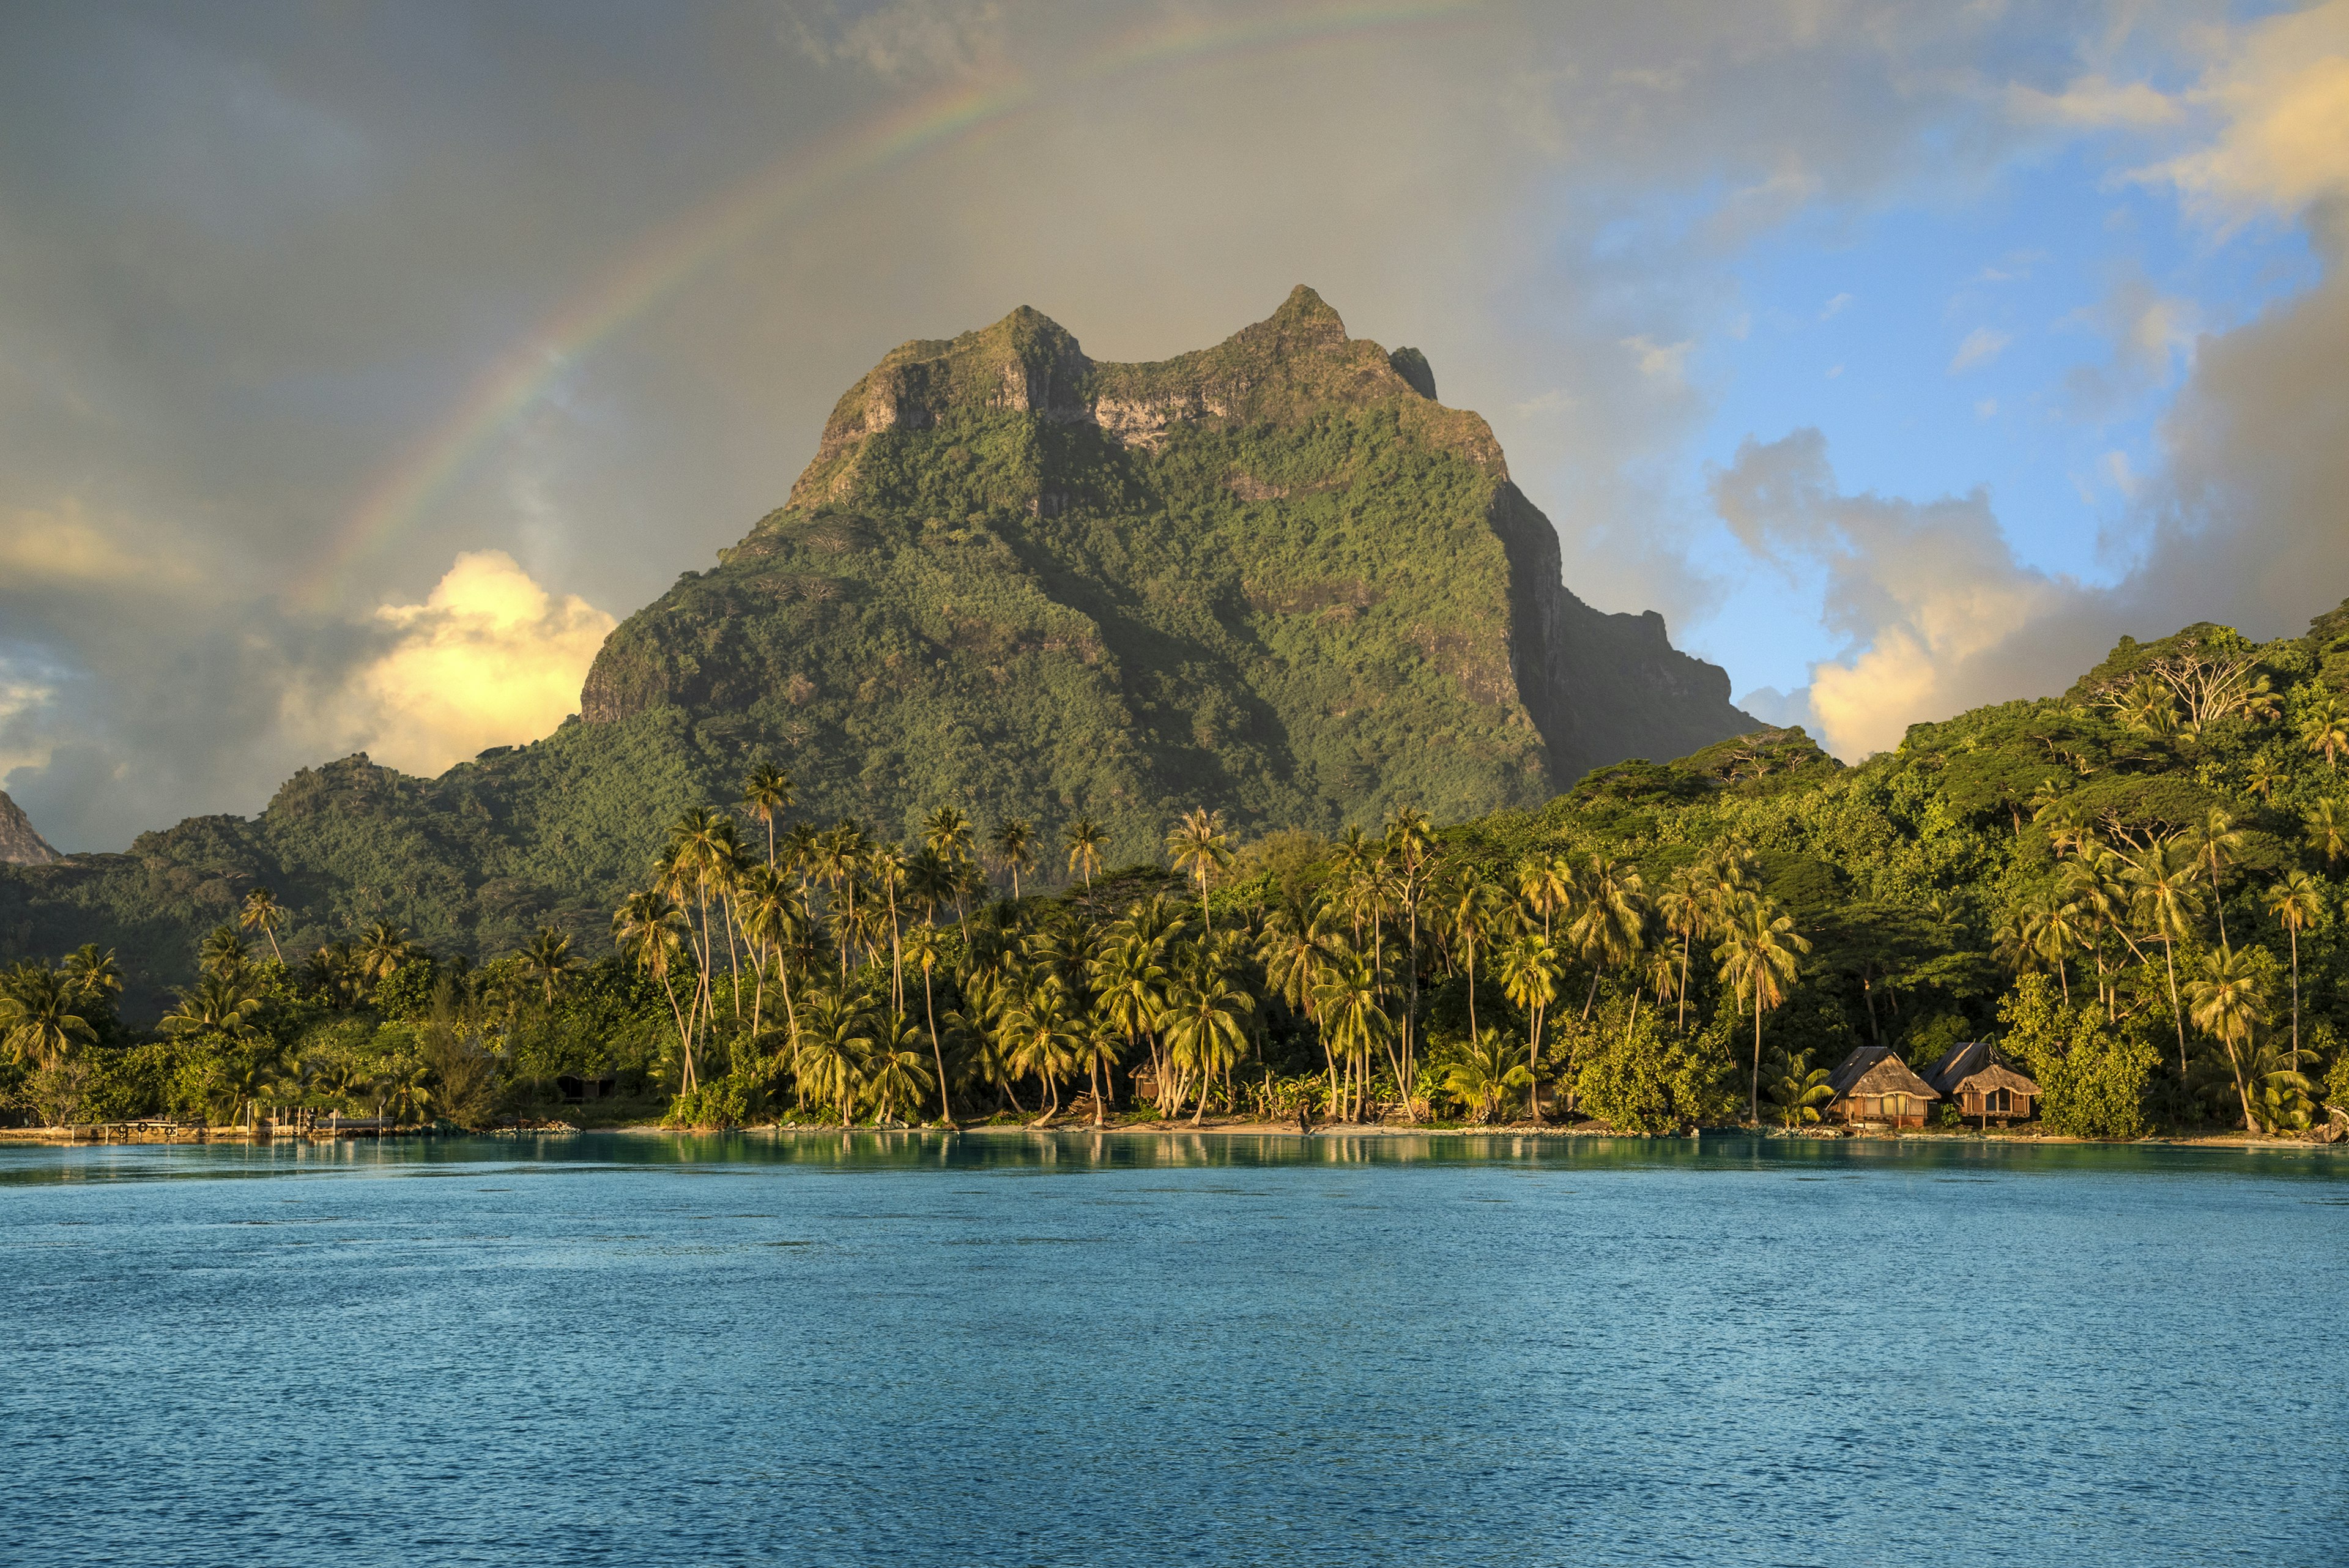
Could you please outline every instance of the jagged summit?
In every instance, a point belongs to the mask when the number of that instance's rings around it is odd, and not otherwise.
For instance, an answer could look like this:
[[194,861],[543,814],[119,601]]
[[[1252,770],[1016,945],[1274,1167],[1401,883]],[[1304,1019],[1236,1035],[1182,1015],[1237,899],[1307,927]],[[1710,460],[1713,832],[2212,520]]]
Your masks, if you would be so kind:
[[21,808],[4,792],[0,792],[0,863],[21,865],[45,865],[57,863],[66,858],[41,836]]
[[1094,361],[1068,330],[1030,306],[959,337],[900,344],[841,397],[788,501],[730,551],[614,632],[583,689],[582,715],[594,727],[676,712],[803,769],[818,812],[905,821],[944,800],[1054,824],[1081,811],[1104,818],[1135,853],[1154,844],[1167,814],[1202,802],[1225,807],[1241,826],[1335,828],[1408,798],[1445,815],[1541,801],[1592,768],[1635,755],[1673,757],[1754,726],[1730,704],[1726,674],[1671,649],[1659,617],[1600,615],[1563,588],[1556,532],[1510,481],[1503,452],[1482,417],[1439,403],[1425,355],[1352,337],[1330,304],[1301,285],[1269,316],[1211,347],[1143,364]]

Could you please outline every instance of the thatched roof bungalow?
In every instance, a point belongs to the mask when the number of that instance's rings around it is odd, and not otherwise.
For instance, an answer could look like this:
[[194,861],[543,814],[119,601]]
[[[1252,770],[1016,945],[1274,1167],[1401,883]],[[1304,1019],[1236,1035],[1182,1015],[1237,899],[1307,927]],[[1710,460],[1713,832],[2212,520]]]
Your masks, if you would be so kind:
[[1941,1096],[1887,1047],[1870,1044],[1853,1051],[1829,1077],[1835,1095],[1828,1110],[1848,1123],[1877,1122],[1897,1127],[1923,1127],[1928,1106]]
[[2000,1058],[1989,1042],[1971,1042],[1953,1046],[1925,1075],[1926,1080],[1965,1116],[2008,1121],[2031,1118],[2043,1094],[2040,1085]]

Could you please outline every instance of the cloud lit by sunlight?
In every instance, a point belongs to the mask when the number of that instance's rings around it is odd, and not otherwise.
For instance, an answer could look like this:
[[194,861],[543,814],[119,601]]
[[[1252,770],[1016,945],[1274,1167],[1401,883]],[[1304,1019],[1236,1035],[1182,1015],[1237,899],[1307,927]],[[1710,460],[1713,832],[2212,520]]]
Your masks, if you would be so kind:
[[311,730],[340,749],[365,749],[378,763],[428,776],[491,747],[542,738],[576,710],[581,681],[616,619],[576,596],[555,599],[505,553],[492,550],[461,554],[422,604],[383,606],[375,618],[391,635],[388,648],[352,673],[341,689],[323,701],[308,694],[297,701],[311,712],[288,711],[289,724]]
[[2261,209],[2289,215],[2321,199],[2349,192],[2349,0],[2328,0],[2325,4],[2262,22],[2240,34],[2234,47],[2213,64],[2189,99],[2219,114],[2225,125],[2212,144],[2164,164],[2153,172],[2175,182],[2192,202],[2218,213],[2240,218]]

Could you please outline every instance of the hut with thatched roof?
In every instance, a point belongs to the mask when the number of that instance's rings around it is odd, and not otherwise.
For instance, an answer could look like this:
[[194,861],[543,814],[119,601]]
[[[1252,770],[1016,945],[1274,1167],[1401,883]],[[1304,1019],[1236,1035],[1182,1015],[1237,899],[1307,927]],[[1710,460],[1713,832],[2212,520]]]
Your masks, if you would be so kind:
[[2008,1122],[2031,1118],[2043,1094],[2040,1085],[2000,1057],[1989,1042],[1971,1042],[1953,1046],[1924,1075],[1927,1082],[1966,1117]]
[[1831,1075],[1829,1082],[1835,1096],[1827,1109],[1848,1123],[1878,1123],[1896,1127],[1923,1127],[1929,1105],[1941,1096],[1887,1047],[1868,1044],[1853,1051]]

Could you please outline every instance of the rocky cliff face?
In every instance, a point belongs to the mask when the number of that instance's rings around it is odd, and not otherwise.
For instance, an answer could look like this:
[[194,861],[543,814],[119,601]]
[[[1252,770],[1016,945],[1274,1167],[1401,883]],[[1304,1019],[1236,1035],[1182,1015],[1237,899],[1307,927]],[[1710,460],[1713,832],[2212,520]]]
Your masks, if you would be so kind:
[[35,829],[27,816],[5,792],[0,792],[0,863],[21,865],[47,865],[64,860],[64,857],[46,842]]
[[1671,649],[1659,618],[1599,614],[1564,589],[1555,531],[1509,481],[1505,457],[1481,417],[1440,405],[1424,356],[1349,337],[1336,312],[1301,287],[1272,316],[1215,347],[1150,365],[1093,362],[1062,327],[1026,308],[978,333],[902,345],[841,398],[792,497],[708,573],[690,577],[615,631],[583,690],[583,718],[610,725],[670,709],[711,721],[802,774],[812,809],[905,826],[944,800],[1053,825],[1081,811],[1103,818],[1129,853],[1146,850],[1173,812],[1207,802],[1247,826],[1336,827],[1408,800],[1444,817],[1541,802],[1592,768],[1635,755],[1673,757],[1755,725],[1729,704],[1726,675]]

